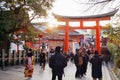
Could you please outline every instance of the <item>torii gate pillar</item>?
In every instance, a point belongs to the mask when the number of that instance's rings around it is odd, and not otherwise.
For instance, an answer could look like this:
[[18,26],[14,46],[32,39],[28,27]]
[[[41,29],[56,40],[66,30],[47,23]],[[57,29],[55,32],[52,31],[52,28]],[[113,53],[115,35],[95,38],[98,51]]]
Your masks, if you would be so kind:
[[[96,35],[95,44],[96,48],[95,46],[96,50],[100,53],[98,54],[101,54],[100,41],[100,34],[101,28],[99,22],[101,20],[98,19],[97,21],[95,18],[96,24],[96,26],[94,27],[84,27],[83,25],[83,21],[80,21],[81,23],[82,28],[79,27],[79,29],[91,29],[96,30]],[[65,32],[64,45],[64,52],[67,53],[68,53],[69,49],[69,31],[75,28],[76,27],[72,28],[69,26],[69,21],[66,20],[65,23],[66,21],[66,27],[64,28]],[[106,18],[109,19],[109,17]]]
[[[96,35],[95,44],[96,48],[95,46],[96,50],[100,53],[98,54],[101,54],[100,39],[101,34],[100,33],[102,28],[103,29],[102,27],[101,29],[100,23],[101,20],[110,20],[110,17],[114,15],[118,10],[119,9],[115,10],[111,12],[104,14],[93,16],[95,15],[92,16],[80,17],[81,16],[77,17],[63,16],[54,14],[54,15],[58,20],[59,21],[66,22],[66,25],[64,26],[59,26],[59,28],[65,30],[64,46],[64,52],[67,53],[68,53],[69,49],[69,31],[77,29],[91,29],[96,30]],[[84,21],[95,21],[96,23],[96,25],[94,26],[84,26]],[[70,21],[76,22],[74,21],[80,22],[80,26],[79,27],[73,26],[74,27],[69,26],[69,22],[72,22]]]
[[67,53],[68,53],[69,49],[69,29],[68,22],[66,22],[65,34],[64,43],[64,52]]
[[99,20],[97,20],[96,23],[96,41],[94,42],[96,42],[95,46],[96,44],[96,49],[99,53],[100,54],[101,54],[100,41],[100,34],[101,36],[100,32],[101,30],[99,24]]

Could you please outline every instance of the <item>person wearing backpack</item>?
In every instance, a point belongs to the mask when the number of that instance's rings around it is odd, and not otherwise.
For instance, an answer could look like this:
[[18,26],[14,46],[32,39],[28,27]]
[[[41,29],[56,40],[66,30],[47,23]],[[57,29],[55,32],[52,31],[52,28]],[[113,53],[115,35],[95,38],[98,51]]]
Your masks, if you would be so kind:
[[64,73],[64,69],[67,65],[67,63],[65,58],[62,54],[60,45],[59,47],[58,45],[55,49],[55,54],[52,56],[51,57],[49,61],[49,66],[52,70],[52,80],[56,80],[56,76],[58,76],[58,80],[62,80],[62,77]]

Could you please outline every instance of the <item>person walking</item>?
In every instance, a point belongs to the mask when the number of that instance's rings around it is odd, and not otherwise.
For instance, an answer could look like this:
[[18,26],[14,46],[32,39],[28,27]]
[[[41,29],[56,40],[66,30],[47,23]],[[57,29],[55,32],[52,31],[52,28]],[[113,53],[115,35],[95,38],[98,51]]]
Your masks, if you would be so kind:
[[44,70],[45,69],[46,59],[46,55],[44,50],[41,50],[41,51],[39,55],[39,60],[41,68],[42,69]]
[[82,71],[81,68],[82,70],[83,58],[81,54],[82,50],[83,49],[76,49],[76,53],[74,57],[74,61],[76,68],[75,78],[80,78],[84,75],[82,75]]
[[94,55],[91,59],[90,62],[92,65],[92,74],[93,80],[97,80],[97,78],[100,80],[102,80],[102,58],[98,55],[98,51],[96,50],[95,49]]
[[73,50],[70,54],[70,61],[73,62],[74,60],[74,55]]
[[54,55],[55,52],[53,48],[49,51],[48,56],[48,61],[50,59],[52,55]]
[[25,58],[25,62],[24,65],[25,63],[25,68],[24,73],[25,77],[29,78],[26,80],[30,80],[32,77],[33,72],[34,68],[34,57],[32,51],[32,49],[29,49],[27,54]]
[[85,75],[86,75],[87,67],[89,59],[89,58],[88,54],[87,54],[85,49],[84,49],[81,54],[82,54],[83,59],[83,63],[81,67],[82,69],[82,76]]
[[55,50],[55,54],[52,56],[51,57],[49,61],[49,66],[52,70],[52,80],[56,80],[56,76],[58,76],[58,80],[62,80],[62,76],[64,73],[64,69],[67,65],[67,63],[64,56],[62,55],[61,51],[61,47],[60,46],[56,46]]

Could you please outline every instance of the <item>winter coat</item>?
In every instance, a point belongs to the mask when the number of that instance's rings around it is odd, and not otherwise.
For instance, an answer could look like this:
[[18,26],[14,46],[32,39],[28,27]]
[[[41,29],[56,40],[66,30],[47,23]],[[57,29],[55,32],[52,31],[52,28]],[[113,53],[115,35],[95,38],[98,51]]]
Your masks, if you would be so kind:
[[67,65],[67,63],[65,57],[60,53],[56,53],[52,56],[51,57],[49,61],[49,67],[52,68],[52,72],[56,74],[63,74],[64,73],[64,69]]
[[91,59],[90,61],[92,65],[92,77],[95,78],[102,78],[102,60],[99,55],[95,54]]
[[41,63],[47,62],[46,61],[46,54],[42,52],[42,53],[39,54],[39,59]]
[[83,63],[83,59],[82,55],[78,54],[75,54],[74,59],[75,66],[81,66]]

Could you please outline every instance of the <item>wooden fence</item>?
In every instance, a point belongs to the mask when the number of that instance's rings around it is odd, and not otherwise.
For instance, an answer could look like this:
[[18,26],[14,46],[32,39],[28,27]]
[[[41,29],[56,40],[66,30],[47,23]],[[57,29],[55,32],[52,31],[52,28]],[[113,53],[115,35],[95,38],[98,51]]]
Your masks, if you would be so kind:
[[[11,54],[8,50],[8,54],[3,48],[1,51],[0,49],[0,65],[1,69],[3,69],[8,66],[22,65],[24,64],[24,60],[26,53],[25,49],[24,51],[20,51],[16,52],[14,50]],[[36,51],[33,52],[35,59],[35,63],[37,63],[39,58],[39,53]]]

